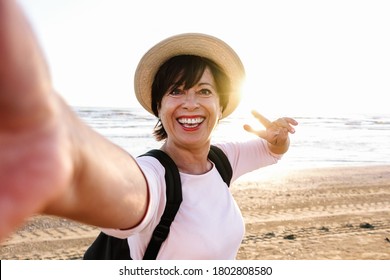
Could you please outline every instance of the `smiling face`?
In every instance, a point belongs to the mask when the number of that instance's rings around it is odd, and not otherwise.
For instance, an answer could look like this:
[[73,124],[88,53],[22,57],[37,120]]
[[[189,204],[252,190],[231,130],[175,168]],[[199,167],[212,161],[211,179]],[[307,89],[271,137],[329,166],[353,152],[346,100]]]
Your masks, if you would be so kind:
[[[213,95],[218,97],[221,110],[226,107],[229,101],[229,94],[231,91],[230,81],[226,74],[219,66],[209,59],[192,55],[180,55],[171,58],[160,67],[155,76],[152,87],[151,96],[151,107],[155,115],[160,118],[161,112],[165,108],[162,108],[162,99],[168,94],[177,96],[184,93],[190,93],[195,90],[198,96],[202,96]],[[154,135],[158,141],[166,139],[168,136],[163,123],[159,122],[154,129]],[[189,122],[193,122],[195,128],[195,123],[200,120],[193,119],[191,120],[182,120],[187,123],[187,128],[189,128]],[[205,89],[198,90],[201,85]],[[201,81],[202,78],[206,81]]]
[[162,124],[168,136],[167,139],[171,144],[180,145],[202,145],[209,144],[212,130],[213,131],[222,115],[222,109],[215,83],[214,78],[209,68],[206,68],[203,73],[198,82],[190,88],[186,88],[185,84],[177,85],[173,85],[165,94],[162,99],[159,114]]

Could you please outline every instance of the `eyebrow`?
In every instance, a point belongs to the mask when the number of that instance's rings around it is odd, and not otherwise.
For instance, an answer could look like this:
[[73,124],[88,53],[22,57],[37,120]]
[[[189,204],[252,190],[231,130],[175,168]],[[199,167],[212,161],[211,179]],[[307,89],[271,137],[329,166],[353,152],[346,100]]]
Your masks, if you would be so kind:
[[198,83],[197,86],[202,86],[206,85],[211,87],[215,90],[216,89],[213,84],[212,84],[205,82],[201,82],[203,83]]

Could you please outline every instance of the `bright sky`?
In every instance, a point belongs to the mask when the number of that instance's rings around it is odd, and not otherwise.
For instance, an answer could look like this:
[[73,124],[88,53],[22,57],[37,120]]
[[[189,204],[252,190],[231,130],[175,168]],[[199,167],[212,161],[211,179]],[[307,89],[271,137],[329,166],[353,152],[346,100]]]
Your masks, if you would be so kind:
[[351,113],[389,113],[390,74],[390,1],[360,0],[294,1],[219,0],[141,0],[135,1],[119,0],[19,0],[29,17],[37,33],[51,69],[55,87],[72,106],[113,106],[128,107],[139,106],[133,94],[133,75],[139,59],[153,45],[166,37],[183,32],[201,32],[219,37],[232,46],[241,57],[247,72],[247,82],[241,109],[254,108],[265,114],[272,112],[281,115],[297,116],[309,113],[328,114]]

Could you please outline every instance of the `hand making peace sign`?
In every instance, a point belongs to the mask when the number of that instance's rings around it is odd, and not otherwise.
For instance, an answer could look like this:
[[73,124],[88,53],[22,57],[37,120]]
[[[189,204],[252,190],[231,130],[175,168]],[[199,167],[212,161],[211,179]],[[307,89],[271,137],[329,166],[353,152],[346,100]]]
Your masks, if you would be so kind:
[[270,144],[269,146],[272,152],[280,154],[286,152],[288,148],[289,144],[289,138],[288,133],[295,133],[295,129],[292,127],[298,125],[298,122],[292,118],[286,117],[280,118],[272,122],[256,111],[252,111],[253,116],[260,121],[260,122],[265,128],[265,130],[256,130],[251,126],[246,124],[244,127],[245,130],[254,134],[266,140]]

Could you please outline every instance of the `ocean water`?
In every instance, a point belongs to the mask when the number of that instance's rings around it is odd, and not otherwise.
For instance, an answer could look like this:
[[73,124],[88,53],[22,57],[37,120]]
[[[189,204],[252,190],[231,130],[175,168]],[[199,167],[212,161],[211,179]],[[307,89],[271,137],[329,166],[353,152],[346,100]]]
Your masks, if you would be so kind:
[[[292,116],[299,122],[295,134],[291,136],[291,144],[290,149],[278,164],[279,168],[294,168],[348,166],[375,165],[390,165],[390,115],[366,115],[362,114],[350,116]],[[113,108],[93,107],[89,108],[75,107],[76,113],[93,128],[129,152],[132,156],[137,156],[151,149],[160,147],[161,143],[155,141],[152,135],[153,128],[156,123],[156,118],[141,108]],[[238,141],[256,137],[242,129],[243,124],[249,122],[253,125],[253,120],[247,116],[234,114],[220,122],[213,136],[213,142],[226,141]]]

